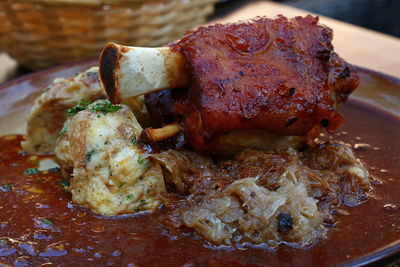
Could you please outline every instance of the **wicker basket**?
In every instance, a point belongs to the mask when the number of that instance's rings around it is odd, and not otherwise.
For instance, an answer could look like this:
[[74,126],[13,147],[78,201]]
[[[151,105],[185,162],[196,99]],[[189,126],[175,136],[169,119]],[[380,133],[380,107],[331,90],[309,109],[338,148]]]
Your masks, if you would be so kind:
[[98,57],[101,50],[108,41],[137,46],[160,46],[180,37],[189,29],[205,22],[207,16],[213,13],[216,0],[78,0],[0,0],[0,51],[5,51],[18,60],[21,65],[30,69],[40,69],[54,65],[90,58]]

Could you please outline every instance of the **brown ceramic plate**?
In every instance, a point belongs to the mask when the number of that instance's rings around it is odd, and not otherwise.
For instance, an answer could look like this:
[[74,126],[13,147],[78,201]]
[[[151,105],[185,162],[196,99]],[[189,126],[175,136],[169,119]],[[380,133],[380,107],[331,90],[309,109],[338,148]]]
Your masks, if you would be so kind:
[[[346,122],[343,128],[334,137],[338,139],[342,139],[356,147],[361,143],[369,143],[370,149],[364,150],[356,150],[356,154],[368,167],[372,175],[380,181],[374,188],[374,195],[364,204],[356,208],[349,208],[350,215],[337,215],[337,226],[331,230],[326,240],[320,242],[310,249],[283,248],[276,251],[258,249],[255,253],[251,254],[250,250],[238,253],[233,251],[213,250],[199,246],[199,254],[216,252],[213,256],[221,258],[236,254],[234,262],[246,265],[267,265],[272,262],[279,262],[283,265],[345,265],[352,266],[373,263],[391,256],[390,260],[396,260],[397,255],[400,251],[400,218],[397,207],[400,207],[400,178],[400,137],[400,80],[363,68],[358,68],[361,81],[360,86],[345,105],[340,108],[340,112],[344,113]],[[0,85],[0,135],[15,134],[23,134],[27,117],[32,106],[33,100],[39,95],[41,91],[57,77],[70,77],[77,73],[97,64],[96,59],[72,64],[65,65],[34,73],[7,83]],[[193,254],[181,252],[178,256],[189,258]],[[4,236],[4,229],[0,228],[0,238]],[[266,261],[258,262],[253,261],[258,257]],[[163,253],[171,253],[168,248],[164,248]],[[182,245],[177,244],[175,251]]]

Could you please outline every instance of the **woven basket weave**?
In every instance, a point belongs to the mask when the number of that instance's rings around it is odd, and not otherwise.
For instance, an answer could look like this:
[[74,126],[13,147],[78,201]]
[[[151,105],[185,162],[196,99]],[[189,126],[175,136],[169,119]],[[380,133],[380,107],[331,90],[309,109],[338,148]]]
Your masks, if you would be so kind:
[[207,16],[213,13],[216,0],[78,0],[0,0],[0,51],[6,51],[22,65],[30,69],[39,69],[63,63],[97,57],[103,47],[108,41],[137,46],[160,46],[180,37],[189,29],[205,22]]

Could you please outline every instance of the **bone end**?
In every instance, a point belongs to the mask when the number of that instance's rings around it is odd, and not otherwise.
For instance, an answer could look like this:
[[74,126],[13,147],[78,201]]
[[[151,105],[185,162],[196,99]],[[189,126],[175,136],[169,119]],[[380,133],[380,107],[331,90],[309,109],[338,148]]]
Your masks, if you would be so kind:
[[179,125],[176,121],[172,123],[167,125],[161,128],[156,129],[150,128],[145,129],[142,134],[145,134],[147,138],[150,142],[154,143],[170,138],[175,135],[179,133],[181,130]]
[[103,50],[100,56],[99,63],[100,69],[99,67],[100,78],[109,99],[111,103],[115,104],[121,102],[118,96],[117,87],[117,80],[115,74],[118,70],[119,66],[118,60],[119,56],[118,57],[119,51],[118,46],[113,43],[108,43]]
[[103,49],[100,59],[100,75],[107,94],[111,102],[116,103],[123,102],[134,97],[165,89],[180,88],[189,87],[191,83],[191,74],[185,57],[182,53],[172,50],[168,47],[152,48],[124,46],[110,43]]

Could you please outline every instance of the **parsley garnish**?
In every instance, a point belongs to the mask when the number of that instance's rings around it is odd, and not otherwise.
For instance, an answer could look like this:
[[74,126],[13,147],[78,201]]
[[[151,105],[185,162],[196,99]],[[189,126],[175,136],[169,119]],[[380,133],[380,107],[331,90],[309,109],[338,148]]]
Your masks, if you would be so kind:
[[[93,105],[90,109],[92,111],[99,111],[103,113],[104,115],[108,113],[118,111],[122,107],[117,105],[113,105],[106,99]],[[86,109],[89,105],[93,103],[92,101],[87,101],[83,99],[82,99],[80,100],[79,100],[77,105],[67,110],[67,115],[69,116],[73,116],[77,114],[77,113]],[[96,116],[99,118],[100,116],[101,115]]]
[[58,138],[59,137],[65,133],[68,127],[67,123],[58,134]]
[[92,76],[97,75],[97,72],[88,72],[86,73],[88,77]]
[[109,101],[110,100],[102,100],[102,102],[94,104],[91,108],[92,111],[99,111],[103,113],[104,115],[111,112],[115,112],[122,108],[121,107],[121,106],[116,105],[112,105]]
[[28,168],[24,171],[24,175],[33,175],[40,174],[40,171],[38,169],[34,168]]
[[3,192],[8,192],[12,190],[12,185],[9,185],[5,183],[2,183],[2,186],[0,188]]
[[58,183],[63,187],[69,187],[70,186],[70,182],[67,180],[59,180]]
[[126,196],[126,200],[132,200],[133,198],[133,194],[130,194]]
[[85,157],[85,164],[89,163],[91,159],[91,158],[95,151],[94,150],[90,150],[92,151],[89,151]]
[[42,223],[50,225],[54,223],[50,220],[45,218],[41,220]]
[[125,182],[121,182],[119,186],[119,188],[122,188],[126,183]]
[[60,168],[59,167],[56,167],[48,169],[49,172],[52,173],[56,173],[60,171]]
[[135,137],[133,137],[132,142],[133,145],[136,145],[137,143],[137,138]]
[[139,156],[138,161],[139,164],[142,164],[147,162],[146,158],[144,158],[141,156]]
[[92,101],[85,101],[84,99],[80,99],[82,100],[79,100],[77,105],[74,107],[67,110],[67,115],[69,116],[73,116],[77,114],[79,112],[86,109],[88,105],[92,103]]

